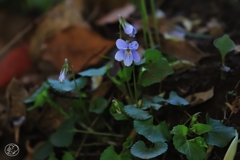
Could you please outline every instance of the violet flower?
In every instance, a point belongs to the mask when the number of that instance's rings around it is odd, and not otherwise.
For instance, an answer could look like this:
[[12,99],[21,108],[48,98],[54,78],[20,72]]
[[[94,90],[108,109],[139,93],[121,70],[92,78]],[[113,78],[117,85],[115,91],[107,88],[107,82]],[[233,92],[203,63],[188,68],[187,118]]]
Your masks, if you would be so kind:
[[60,73],[59,78],[59,82],[62,83],[65,79],[67,75],[68,71],[68,61],[69,60],[65,59],[65,62]]
[[135,35],[137,32],[137,30],[130,24],[121,16],[119,14],[119,22],[123,28],[124,32],[131,37],[135,37]]
[[139,45],[137,41],[132,41],[134,42],[129,43],[121,39],[119,39],[116,41],[116,45],[119,50],[115,55],[115,59],[118,61],[122,61],[123,60],[125,66],[130,66],[132,63],[132,61],[137,62],[141,61],[140,60],[140,57],[137,51],[136,50],[138,49]]

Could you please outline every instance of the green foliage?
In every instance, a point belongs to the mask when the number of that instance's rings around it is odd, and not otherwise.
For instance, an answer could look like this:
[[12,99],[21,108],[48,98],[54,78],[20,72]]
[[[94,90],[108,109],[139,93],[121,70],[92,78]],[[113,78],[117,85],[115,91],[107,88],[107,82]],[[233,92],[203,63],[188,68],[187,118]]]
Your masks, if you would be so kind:
[[115,152],[114,148],[112,145],[110,146],[106,149],[105,149],[101,155],[100,160],[132,160],[131,155],[130,156],[129,152],[122,153],[119,155]]
[[76,116],[70,116],[72,117],[68,119],[63,122],[60,126],[57,131],[53,133],[50,137],[50,140],[53,145],[57,147],[68,147],[72,142],[74,134],[75,134],[74,129],[74,125],[76,121],[79,118]]
[[226,34],[224,35],[223,36],[219,38],[214,41],[214,45],[220,52],[223,58],[224,57],[225,57],[226,54],[231,51],[235,48],[235,43],[230,39],[229,35]]
[[38,107],[42,105],[48,101],[48,99],[50,99],[48,91],[46,88],[44,88],[39,92],[38,93],[35,97],[34,105],[28,108],[27,110],[29,111]]
[[147,51],[146,49],[145,56],[146,60],[144,65],[142,66],[140,74],[140,84],[145,87],[161,81],[161,79],[162,79],[173,73],[173,69],[169,66],[168,62],[162,55],[160,51],[152,49],[148,49]]
[[125,115],[124,106],[122,102],[118,102],[117,100],[113,100],[112,104],[109,110],[111,115],[115,118],[114,119],[119,121],[120,120],[126,120],[129,118]]
[[126,137],[126,140],[123,144],[123,148],[126,149],[130,148],[133,143],[133,140],[132,139],[128,137],[127,139]]
[[201,137],[197,137],[193,139],[188,140],[187,137],[188,129],[186,126],[182,125],[177,125],[179,126],[175,126],[172,131],[174,133],[173,142],[173,143],[175,147],[179,152],[184,154],[187,156],[188,160],[203,160],[206,156],[205,148],[203,147],[204,145],[204,139]]
[[153,99],[153,102],[157,103],[166,102],[171,103],[169,104],[180,106],[184,105],[188,105],[189,103],[189,102],[185,100],[185,99],[178,96],[176,92],[172,91],[171,91],[168,99],[165,99],[161,97],[157,96],[156,95]]
[[44,90],[49,88],[50,87],[48,83],[46,82],[44,82],[39,89],[38,89],[28,98],[23,102],[26,103],[30,103],[35,101],[38,95],[42,93],[43,91]]
[[128,66],[130,67],[125,67],[121,70],[118,72],[118,75],[121,81],[124,82],[130,81],[132,76],[130,75],[132,75],[133,67],[134,66]]
[[170,93],[169,100],[168,98],[167,102],[173,105],[181,106],[182,105],[188,105],[189,103],[189,102],[185,100],[185,99],[178,96],[176,92],[172,91]]
[[212,127],[210,125],[199,123],[195,124],[193,124],[193,125],[190,129],[190,130],[199,135],[206,133],[212,130]]
[[134,120],[134,127],[137,133],[140,133],[138,134],[142,135],[150,141],[154,143],[158,142],[162,142],[169,141],[171,138],[169,128],[165,121],[157,125],[153,125],[153,118],[143,121],[138,120]]
[[26,0],[25,2],[27,6],[27,8],[25,9],[30,10],[34,10],[38,9],[40,12],[44,12],[48,10],[52,5],[58,2],[63,1],[61,0]]
[[91,112],[95,112],[93,113],[99,114],[103,113],[103,111],[107,108],[108,104],[108,101],[106,99],[102,98],[98,98],[94,99],[92,104],[90,105],[89,110]]
[[55,153],[52,153],[48,159],[49,160],[58,160],[55,155]]
[[79,72],[78,74],[82,76],[92,77],[93,76],[103,76],[106,72],[108,67],[107,66],[103,66],[103,67],[96,69],[89,69],[85,71]]
[[204,138],[207,144],[214,145],[219,147],[223,147],[227,145],[235,135],[234,128],[232,127],[227,127],[223,125],[220,121],[221,120],[215,120],[207,116],[207,124],[211,126],[212,128],[212,130],[204,134]]
[[148,119],[152,117],[152,115],[151,115],[146,111],[142,111],[144,110],[135,107],[131,105],[126,105],[128,106],[124,106],[124,110],[127,114],[128,115],[132,118],[135,119],[140,120],[144,120]]
[[69,152],[65,152],[62,158],[62,160],[74,160],[74,159],[73,155]]
[[76,79],[77,88],[76,89],[75,83],[72,79],[72,81],[70,81],[67,79],[66,79],[61,83],[60,84],[59,80],[48,79],[48,83],[49,83],[51,87],[57,91],[62,92],[67,92],[78,89],[82,89],[86,84],[87,82],[87,78],[83,77]]
[[143,141],[137,141],[131,148],[130,152],[136,157],[144,159],[148,159],[156,157],[160,155],[166,151],[168,147],[166,143],[160,142],[155,143],[153,147],[147,148]]
[[53,151],[53,146],[50,141],[48,141],[41,146],[34,152],[33,157],[35,160],[44,160],[48,157],[50,156]]
[[143,103],[141,108],[144,109],[144,110],[149,108],[152,107],[156,110],[159,110],[162,106],[162,105],[155,103],[145,98],[143,98],[142,103]]

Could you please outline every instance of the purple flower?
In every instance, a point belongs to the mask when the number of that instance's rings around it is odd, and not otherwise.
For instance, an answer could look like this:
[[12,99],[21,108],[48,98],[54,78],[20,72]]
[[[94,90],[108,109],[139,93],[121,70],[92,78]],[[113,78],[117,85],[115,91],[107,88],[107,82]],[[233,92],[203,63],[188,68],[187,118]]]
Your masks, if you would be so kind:
[[125,33],[131,37],[135,37],[135,35],[137,32],[137,30],[130,24],[122,17],[119,15],[119,22],[122,26],[124,30]]
[[134,41],[130,43],[128,43],[125,41],[121,39],[119,39],[116,41],[116,45],[119,50],[115,55],[115,59],[118,61],[122,61],[122,60],[124,61],[124,65],[126,66],[130,66],[132,63],[132,61],[137,62],[141,61],[140,60],[140,57],[137,51],[136,50],[138,49],[139,45],[137,41]]

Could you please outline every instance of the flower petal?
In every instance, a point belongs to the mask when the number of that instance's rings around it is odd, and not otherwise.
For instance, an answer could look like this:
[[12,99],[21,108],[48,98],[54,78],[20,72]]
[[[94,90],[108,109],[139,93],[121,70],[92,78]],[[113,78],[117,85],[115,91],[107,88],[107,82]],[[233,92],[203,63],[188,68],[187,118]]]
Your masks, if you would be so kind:
[[133,50],[132,49],[132,54],[134,62],[139,62],[140,61],[140,57],[137,51]]
[[115,55],[115,59],[118,61],[122,61],[124,58],[124,51],[123,50],[119,50]]
[[128,44],[126,43],[127,42],[122,39],[118,39],[116,42],[116,45],[118,49],[127,49],[128,48]]
[[133,55],[131,54],[125,54],[124,61],[124,65],[126,66],[130,66],[132,63],[133,59]]
[[138,42],[136,41],[132,41],[134,42],[129,43],[129,49],[133,50],[137,50],[139,46]]

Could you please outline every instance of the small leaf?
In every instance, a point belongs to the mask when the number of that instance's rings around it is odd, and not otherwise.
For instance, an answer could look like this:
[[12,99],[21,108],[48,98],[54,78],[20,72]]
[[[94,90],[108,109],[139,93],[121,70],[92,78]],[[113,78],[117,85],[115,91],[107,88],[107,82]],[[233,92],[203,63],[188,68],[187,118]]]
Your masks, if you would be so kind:
[[222,56],[224,56],[229,52],[233,50],[234,50],[235,46],[235,43],[230,39],[229,35],[226,34],[224,35],[223,36],[219,38],[214,41],[214,45],[220,52]]
[[139,134],[142,135],[150,141],[154,143],[162,141],[161,142],[169,141],[171,138],[169,128],[165,121],[157,125],[153,125],[153,118],[150,119],[142,121],[138,120],[134,120],[134,127]]
[[168,98],[167,102],[173,105],[178,105],[176,106],[184,105],[188,105],[189,103],[189,102],[185,100],[185,99],[178,96],[176,92],[172,91],[170,93],[169,100]]
[[70,81],[67,79],[66,79],[61,83],[60,84],[59,80],[48,79],[48,81],[51,87],[56,90],[60,92],[64,92],[63,91],[67,92],[78,89],[82,89],[86,84],[87,83],[87,79],[85,77],[81,77],[81,78],[76,79],[77,89],[74,82],[74,80]]
[[131,105],[128,105],[124,107],[124,110],[127,114],[128,115],[134,119],[140,120],[144,120],[148,119],[152,117],[152,115],[151,115],[147,112],[142,110],[142,109],[137,108]]
[[57,131],[53,133],[50,137],[50,140],[53,145],[57,147],[67,147],[72,143],[73,137],[75,133],[73,130],[74,130],[74,125],[76,121],[78,118],[76,116],[72,116],[72,117],[64,121],[60,126]]
[[168,101],[163,98],[158,96],[154,96],[153,98],[153,102],[157,103],[166,102]]
[[224,157],[224,160],[234,160],[234,158],[236,154],[238,143],[238,133],[235,129],[235,137],[231,143]]
[[132,160],[131,157],[131,155],[130,154],[126,152],[127,153],[123,153],[119,155],[115,152],[114,148],[112,145],[110,146],[106,149],[105,149],[101,155],[100,160]]
[[85,71],[79,72],[78,74],[82,76],[92,77],[93,76],[102,76],[106,73],[107,69],[107,66],[103,66],[103,67],[96,69],[89,69]]
[[118,75],[121,81],[124,82],[130,81],[132,76],[133,66],[128,66],[130,67],[125,67],[118,72]]
[[58,160],[55,155],[55,153],[52,153],[48,159],[49,160]]
[[65,152],[62,158],[62,160],[74,160],[74,159],[73,155],[69,152]]
[[181,136],[186,137],[188,133],[188,128],[184,125],[180,125],[173,127],[172,132],[176,135],[183,135]]
[[103,113],[103,112],[107,107],[108,105],[108,101],[106,99],[102,98],[98,98],[94,99],[92,104],[90,106],[89,111],[91,112],[95,112],[93,113],[99,114]]
[[38,93],[35,98],[34,105],[28,108],[27,110],[29,111],[38,107],[42,105],[47,102],[47,99],[49,99],[49,94],[47,89],[45,88],[43,89],[39,92]]
[[40,95],[42,91],[49,88],[50,86],[49,87],[48,83],[44,82],[39,89],[38,89],[28,98],[23,102],[26,103],[30,103],[35,101],[38,95],[39,93]]
[[212,128],[212,130],[208,132],[203,135],[205,140],[208,143],[206,144],[214,145],[219,147],[223,147],[227,145],[235,135],[234,128],[232,127],[227,127],[223,125],[220,121],[221,120],[217,120],[207,117],[207,124],[211,126]]
[[131,138],[127,137],[125,142],[123,144],[123,148],[127,149],[130,148],[133,143],[133,140]]
[[185,154],[188,160],[201,160],[205,159],[206,155],[206,151],[205,151],[204,147],[202,147],[199,143],[199,139],[196,139],[197,137],[195,139],[187,140],[186,137],[181,134],[175,134],[173,138],[173,143],[176,149],[181,153]]
[[168,147],[166,143],[160,142],[154,144],[154,147],[150,148],[147,148],[143,141],[137,141],[131,148],[130,152],[136,157],[143,159],[148,159],[156,157],[160,155],[165,152],[166,152],[166,151]]
[[210,125],[200,123],[194,124],[193,124],[192,128],[189,129],[199,135],[203,134],[212,130],[212,127]]
[[148,49],[145,53],[146,61],[141,70],[140,71],[140,84],[145,87],[161,81],[161,80],[174,72],[172,68],[170,67],[168,62],[162,55],[158,50]]
[[143,108],[144,110],[149,108],[152,107],[156,110],[159,110],[162,106],[162,105],[155,103],[145,98],[143,98],[142,110]]
[[45,143],[35,150],[34,155],[33,153],[33,158],[36,160],[44,160],[48,157],[50,156],[53,151],[53,146],[50,141],[49,141]]

